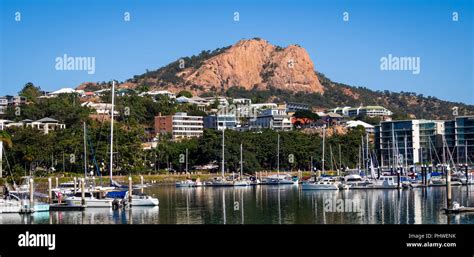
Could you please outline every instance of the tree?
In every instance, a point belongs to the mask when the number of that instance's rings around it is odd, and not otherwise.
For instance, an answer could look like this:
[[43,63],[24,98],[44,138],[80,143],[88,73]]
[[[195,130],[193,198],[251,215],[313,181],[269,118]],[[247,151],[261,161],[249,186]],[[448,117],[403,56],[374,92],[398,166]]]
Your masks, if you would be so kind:
[[297,110],[293,116],[293,117],[297,118],[314,120],[318,120],[320,118],[318,114],[311,112],[313,111],[305,110]]
[[40,87],[36,87],[33,83],[29,82],[27,83],[26,83],[22,90],[19,93],[20,96],[23,96],[27,98],[27,100],[34,102],[36,102],[37,97],[41,96],[41,91]]
[[10,148],[11,146],[12,148],[12,140],[11,135],[10,135],[5,131],[0,131],[0,142],[1,142],[6,145],[6,146]]
[[295,126],[308,124],[317,120],[320,118],[319,115],[308,110],[299,110],[294,113],[293,117],[296,118]]
[[192,93],[188,91],[184,90],[183,90],[179,92],[177,96],[178,97],[184,96],[185,97],[190,98],[192,97]]

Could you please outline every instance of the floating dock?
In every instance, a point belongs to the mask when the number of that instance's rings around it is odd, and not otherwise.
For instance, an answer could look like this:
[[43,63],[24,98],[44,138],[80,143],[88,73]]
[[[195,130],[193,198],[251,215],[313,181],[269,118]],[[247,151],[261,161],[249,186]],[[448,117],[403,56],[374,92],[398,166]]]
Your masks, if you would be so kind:
[[444,210],[446,214],[450,214],[465,213],[474,213],[474,207],[458,207],[460,208],[450,209],[446,208],[442,209]]

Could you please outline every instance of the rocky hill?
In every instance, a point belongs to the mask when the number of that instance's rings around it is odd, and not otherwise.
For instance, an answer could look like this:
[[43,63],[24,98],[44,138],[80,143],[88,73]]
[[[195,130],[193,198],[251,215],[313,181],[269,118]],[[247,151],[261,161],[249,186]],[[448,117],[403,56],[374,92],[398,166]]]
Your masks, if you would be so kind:
[[[427,97],[411,92],[403,92],[375,91],[362,87],[354,87],[332,81],[316,70],[313,63],[305,49],[297,45],[283,47],[272,45],[268,41],[258,38],[246,40],[242,40],[231,46],[216,49],[212,51],[203,51],[198,55],[183,57],[161,68],[138,75],[120,84],[120,88],[134,89],[140,91],[155,89],[166,89],[176,92],[183,90],[190,90],[196,95],[226,95],[234,97],[251,97],[254,102],[265,101],[292,101],[310,104],[316,109],[324,109],[339,106],[381,105],[395,112],[396,116],[403,118],[452,119],[452,107],[459,107],[459,113],[463,115],[474,114],[474,106],[461,103],[455,103],[441,100],[434,97]],[[79,88],[93,90],[107,86],[105,83],[83,83]]]

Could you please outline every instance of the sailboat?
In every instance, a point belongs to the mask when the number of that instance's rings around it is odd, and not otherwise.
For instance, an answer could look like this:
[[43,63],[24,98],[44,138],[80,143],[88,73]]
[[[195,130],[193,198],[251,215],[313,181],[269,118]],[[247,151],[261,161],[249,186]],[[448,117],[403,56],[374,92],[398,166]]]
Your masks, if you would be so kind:
[[250,181],[244,178],[243,175],[243,147],[241,142],[240,147],[240,175],[238,180],[233,180],[234,186],[248,186],[250,185]]
[[[68,206],[74,207],[78,206],[91,207],[101,207],[108,208],[112,207],[112,199],[105,198],[105,192],[102,190],[98,190],[92,187],[90,190],[86,189],[85,185],[82,185],[82,189],[77,190],[74,195],[66,197],[65,201]],[[83,125],[84,139],[84,178],[81,183],[85,183],[87,176],[87,159],[86,130],[86,124],[84,121]]]
[[[111,122],[110,157],[110,164],[109,168],[110,172],[110,182],[111,186],[118,186],[118,188],[125,188],[113,180],[113,146],[114,116],[115,94],[115,80],[112,83],[112,94],[111,117]],[[134,192],[127,192],[125,196],[126,196],[125,200],[129,200],[129,194],[132,194],[130,205],[133,206],[158,206],[159,202],[158,198],[154,198],[143,193],[137,194],[132,193]]]
[[[198,187],[203,185],[199,178],[195,179],[192,179],[188,178],[188,179],[181,181],[175,183],[176,187]],[[185,167],[187,168],[185,170],[187,175],[188,171],[188,149],[186,149],[185,161],[186,161]]]
[[222,151],[221,156],[222,154],[221,165],[221,177],[217,177],[215,178],[211,181],[206,183],[205,185],[208,186],[234,186],[233,181],[229,180],[228,181],[225,177],[225,129],[223,129],[222,132]]
[[[334,177],[323,177],[323,178],[313,181],[304,181],[302,184],[302,190],[338,190],[341,188],[343,188],[343,184],[335,179]],[[325,145],[325,128],[323,128],[323,143],[322,150],[323,148],[322,158],[322,162],[323,168],[322,166],[323,173],[324,171],[324,167]]]
[[[0,198],[0,214],[5,213],[19,213],[21,209],[21,204],[20,200],[16,197],[12,197],[8,194],[5,194],[1,200]],[[0,140],[0,173],[1,175],[3,171],[1,166],[3,159],[3,141]],[[5,184],[4,187],[5,187],[9,186]]]
[[275,175],[271,175],[261,179],[260,185],[298,185],[299,181],[297,177],[292,177],[291,175],[287,174],[280,174],[280,136],[281,135],[277,134],[277,174]]
[[[396,176],[392,175],[389,176],[383,175],[378,178],[374,180],[371,184],[367,185],[367,189],[398,189],[400,186],[399,175]],[[392,123],[392,141],[394,158],[393,159],[395,169],[398,173],[398,167],[400,159],[399,160],[398,146],[395,142],[394,126]],[[395,149],[397,149],[397,153],[395,155]]]

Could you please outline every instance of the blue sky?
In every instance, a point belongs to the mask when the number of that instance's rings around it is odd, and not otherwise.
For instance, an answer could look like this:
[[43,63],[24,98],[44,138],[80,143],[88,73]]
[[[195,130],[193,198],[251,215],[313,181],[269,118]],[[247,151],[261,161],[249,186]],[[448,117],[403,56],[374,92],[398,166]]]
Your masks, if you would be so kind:
[[[29,0],[1,0],[0,21],[1,30],[0,95],[17,93],[25,83],[30,81],[44,89],[50,91],[64,87],[75,87],[81,83],[89,81],[125,80],[148,69],[153,70],[181,57],[233,44],[243,38],[261,37],[277,45],[299,44],[309,52],[317,70],[325,74],[334,81],[376,90],[407,91],[429,95],[448,100],[474,104],[473,61],[473,0],[420,1],[412,0],[389,1],[369,0],[342,1],[338,0],[316,1],[281,0],[268,1],[234,0],[209,1],[191,0],[158,1],[144,0],[62,0]],[[55,69],[55,58],[63,55],[96,57],[96,74],[89,74],[85,71],[59,71]],[[380,69],[380,58],[389,55],[419,57],[421,62],[420,75],[414,75],[409,71],[384,71]],[[452,21],[452,12],[458,12],[460,19],[456,22]],[[126,11],[132,16],[129,22],[124,21],[123,16]],[[349,12],[349,22],[343,22],[343,12]],[[21,12],[21,22],[15,21],[15,12]],[[234,12],[239,12],[240,21],[234,22]]]

